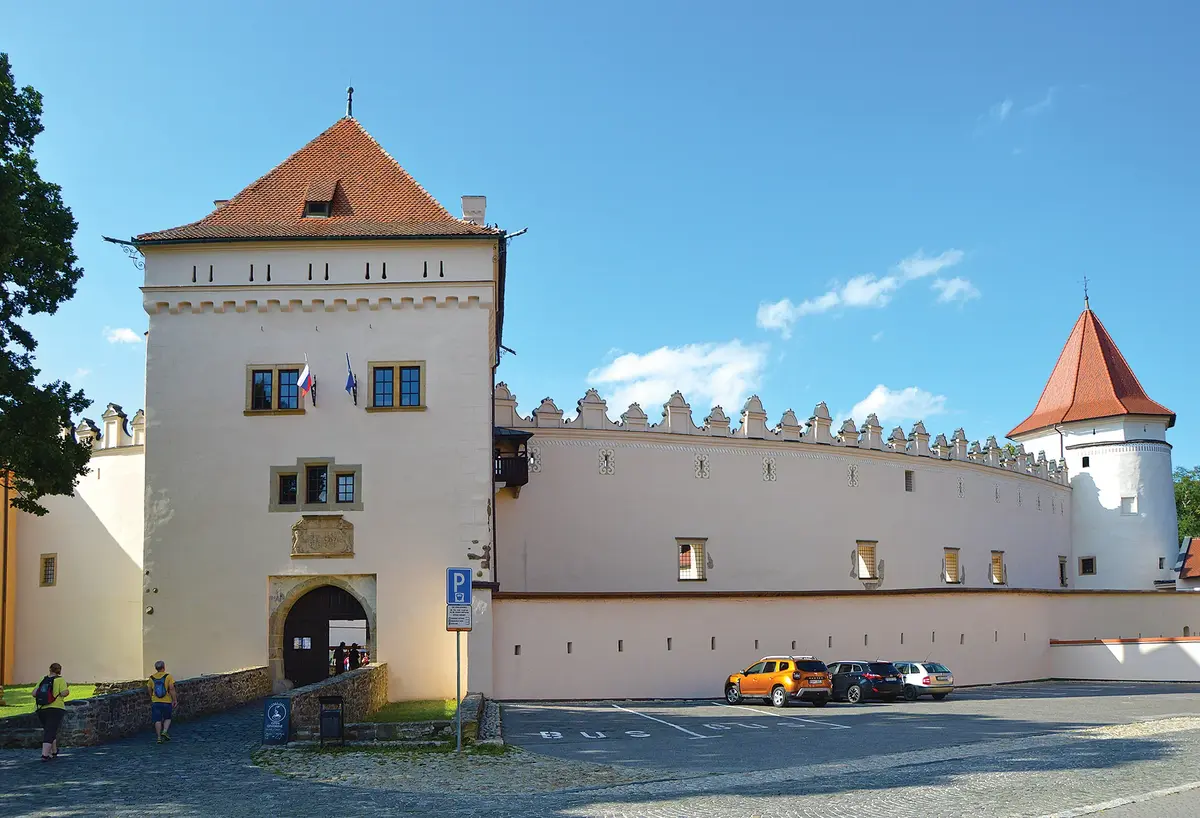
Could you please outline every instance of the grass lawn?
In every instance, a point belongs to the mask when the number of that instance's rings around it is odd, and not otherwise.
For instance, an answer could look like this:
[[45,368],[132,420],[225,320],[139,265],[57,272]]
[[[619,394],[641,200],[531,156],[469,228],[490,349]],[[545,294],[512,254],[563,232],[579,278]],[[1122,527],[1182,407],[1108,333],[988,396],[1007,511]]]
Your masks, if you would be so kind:
[[455,699],[436,699],[410,701],[390,702],[374,714],[368,716],[366,720],[370,722],[410,722],[452,719],[455,713]]
[[[13,685],[4,687],[4,696],[5,706],[0,707],[0,718],[34,712],[33,694],[36,684],[27,685]],[[79,699],[93,697],[95,685],[81,684],[71,684],[68,702]]]

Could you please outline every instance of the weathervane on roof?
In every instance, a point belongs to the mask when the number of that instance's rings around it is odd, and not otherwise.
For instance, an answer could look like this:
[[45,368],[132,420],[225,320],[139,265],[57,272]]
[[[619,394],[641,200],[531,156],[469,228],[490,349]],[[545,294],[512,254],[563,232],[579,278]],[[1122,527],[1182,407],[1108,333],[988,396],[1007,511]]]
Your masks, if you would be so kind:
[[351,85],[347,89],[347,100],[346,115],[348,118],[352,118],[352,100],[354,89]]
[[1085,300],[1085,310],[1090,309],[1089,303],[1088,292],[1088,279],[1085,275],[1082,281],[1083,285]]

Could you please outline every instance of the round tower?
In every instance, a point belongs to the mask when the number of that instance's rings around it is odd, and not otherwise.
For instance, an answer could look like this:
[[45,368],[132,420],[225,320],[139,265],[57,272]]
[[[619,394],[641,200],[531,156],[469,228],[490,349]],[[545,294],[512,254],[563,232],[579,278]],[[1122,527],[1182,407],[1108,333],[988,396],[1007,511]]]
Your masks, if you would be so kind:
[[1066,585],[1082,589],[1125,589],[1148,590],[1173,583],[1173,570],[1179,546],[1172,475],[1171,448],[1165,434],[1175,423],[1175,414],[1149,397],[1105,328],[1085,302],[1085,309],[1076,322],[1033,413],[1007,435],[1031,452],[1044,451],[1047,457],[1066,463],[1072,488],[1071,553],[1066,555]]

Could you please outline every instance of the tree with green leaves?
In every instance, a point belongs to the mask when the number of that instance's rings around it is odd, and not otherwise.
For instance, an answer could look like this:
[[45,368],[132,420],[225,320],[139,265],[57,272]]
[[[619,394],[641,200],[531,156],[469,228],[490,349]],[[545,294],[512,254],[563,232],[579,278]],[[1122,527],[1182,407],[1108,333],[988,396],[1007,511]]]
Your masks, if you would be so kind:
[[1180,538],[1189,537],[1200,537],[1200,466],[1189,469],[1179,467],[1174,470],[1174,487]]
[[47,511],[39,501],[47,495],[72,495],[77,478],[86,473],[90,450],[62,432],[89,403],[82,393],[61,380],[38,385],[33,356],[37,341],[18,321],[27,314],[52,314],[73,295],[82,272],[71,244],[77,225],[69,208],[62,202],[61,187],[41,179],[32,152],[33,140],[41,133],[42,95],[30,86],[17,89],[7,54],[0,53],[0,473],[6,476],[14,492],[11,507],[42,516]]

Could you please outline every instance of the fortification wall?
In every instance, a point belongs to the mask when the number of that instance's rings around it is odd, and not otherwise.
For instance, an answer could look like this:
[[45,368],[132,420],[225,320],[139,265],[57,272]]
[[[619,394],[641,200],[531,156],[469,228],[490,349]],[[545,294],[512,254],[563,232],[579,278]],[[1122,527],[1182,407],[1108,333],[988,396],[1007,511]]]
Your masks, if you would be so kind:
[[[49,513],[43,516],[17,513],[16,650],[13,680],[24,683],[42,678],[51,662],[61,662],[68,677],[76,681],[105,681],[142,677],[141,612],[144,600],[153,598],[153,590],[142,585],[145,466],[145,421],[140,411],[130,420],[120,406],[109,404],[99,424],[85,418],[72,433],[93,448],[88,474],[79,479],[73,496],[51,496],[42,501]],[[52,576],[46,576],[45,558],[54,558]]]
[[[747,402],[735,432],[719,406],[697,427],[685,399],[678,393],[664,406],[662,422],[651,426],[638,405],[631,406],[618,424],[608,419],[604,401],[592,390],[579,403],[578,417],[567,421],[549,398],[528,418],[521,417],[505,384],[496,389],[496,426],[528,430],[529,483],[517,495],[503,490],[497,498],[497,572],[502,591],[554,592],[826,591],[944,587],[1058,589],[1060,557],[1071,563],[1070,488],[1058,463],[1020,451],[1007,459],[991,437],[984,446],[968,446],[964,430],[932,438],[920,422],[906,436],[898,426],[885,441],[877,419],[871,415],[860,430],[848,419],[835,437],[826,405],[817,405],[803,432],[791,410],[771,429],[757,396]],[[702,542],[703,565],[682,580],[680,540]],[[864,564],[859,543],[874,547],[875,571]],[[993,575],[993,552],[1002,552],[1000,576]],[[956,549],[948,567],[946,549]]]

